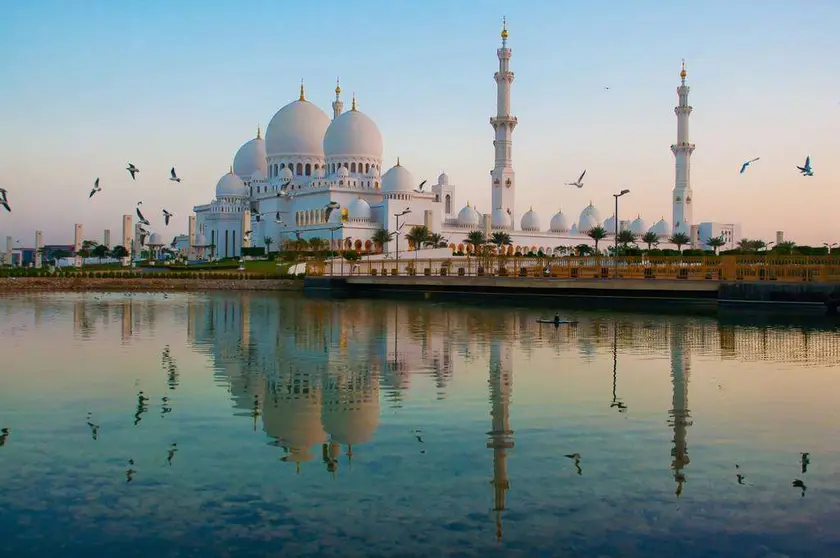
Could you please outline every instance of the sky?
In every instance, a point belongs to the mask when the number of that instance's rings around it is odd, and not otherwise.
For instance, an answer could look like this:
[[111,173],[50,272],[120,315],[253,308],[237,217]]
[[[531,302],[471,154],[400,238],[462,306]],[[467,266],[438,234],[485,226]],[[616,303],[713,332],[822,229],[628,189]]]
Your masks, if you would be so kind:
[[[32,0],[5,5],[0,27],[0,187],[6,188],[13,213],[0,212],[0,242],[8,235],[31,247],[36,229],[44,230],[44,243],[72,243],[74,223],[84,223],[85,238],[100,241],[106,227],[118,239],[122,216],[142,200],[148,217],[165,207],[177,215],[167,228],[157,228],[167,238],[185,232],[192,206],[211,201],[218,179],[229,170],[235,152],[284,105],[298,98],[300,79],[305,80],[307,97],[330,115],[336,77],[340,77],[346,105],[355,91],[359,109],[375,120],[384,138],[383,167],[391,167],[398,157],[417,179],[434,181],[444,169],[456,187],[456,207],[471,202],[481,212],[491,211],[489,171],[494,161],[490,118],[495,112],[495,73],[502,15],[507,17],[514,78],[511,112],[520,120],[513,137],[517,219],[533,205],[545,229],[558,208],[575,221],[591,199],[605,218],[612,214],[613,193],[628,188],[620,209],[621,219],[641,216],[650,225],[663,216],[671,222],[671,192],[674,181],[675,106],[681,59],[685,57],[691,94],[692,181],[695,222],[741,223],[743,237],[773,240],[778,229],[800,245],[840,241],[837,213],[840,201],[840,72],[836,72],[840,40],[834,25],[840,18],[840,4],[831,0],[708,1],[689,4],[675,0],[547,2],[390,2],[383,0],[284,2],[254,0],[249,2]],[[804,178],[795,170],[810,154],[815,176]],[[564,186],[587,168],[585,188]],[[129,160],[142,170],[135,183],[124,170]],[[90,201],[87,194],[98,176],[104,189]],[[178,185],[166,179],[173,164],[184,181]],[[738,173],[743,160],[761,157],[744,175]]]

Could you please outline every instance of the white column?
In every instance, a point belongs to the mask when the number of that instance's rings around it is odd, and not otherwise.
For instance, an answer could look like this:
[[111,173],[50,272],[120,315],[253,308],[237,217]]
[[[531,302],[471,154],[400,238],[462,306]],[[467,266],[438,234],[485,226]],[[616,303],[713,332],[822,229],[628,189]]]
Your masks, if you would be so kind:
[[74,263],[75,267],[81,267],[82,263],[82,258],[77,253],[82,249],[83,235],[83,225],[79,223],[75,224],[74,239],[75,261]]
[[196,215],[190,215],[188,221],[188,230],[189,244],[187,252],[187,257],[189,261],[196,258],[195,250],[196,230]]
[[103,233],[103,245],[110,249],[111,247],[111,233],[109,229],[105,229]]
[[42,231],[38,230],[35,233],[35,243],[34,266],[36,268],[41,268],[41,262],[43,255],[42,251],[43,245],[43,235]]
[[133,217],[130,215],[123,215],[122,224],[122,239],[121,244],[129,253],[129,255],[123,258],[122,265],[126,266],[130,264],[130,256],[132,240],[132,225]]
[[4,264],[8,265],[12,265],[12,260],[13,240],[12,236],[6,236],[6,251]]
[[681,84],[677,89],[679,103],[675,110],[678,125],[677,136],[677,142],[670,147],[675,157],[675,184],[672,195],[673,211],[673,218],[672,229],[674,234],[681,233],[689,235],[693,224],[693,204],[690,177],[690,160],[695,147],[690,141],[689,134],[689,118],[693,109],[688,102],[690,88],[685,84],[686,74],[684,62],[680,74]]
[[491,172],[491,182],[492,208],[502,208],[511,214],[515,214],[515,174],[512,164],[512,137],[513,131],[518,121],[516,117],[510,114],[510,101],[511,87],[514,80],[514,73],[509,70],[509,62],[513,51],[507,47],[508,32],[505,25],[501,34],[502,42],[502,47],[496,51],[499,62],[499,70],[495,73],[494,78],[497,84],[497,115],[489,120],[495,131],[494,147],[495,153],[495,161],[494,168]]

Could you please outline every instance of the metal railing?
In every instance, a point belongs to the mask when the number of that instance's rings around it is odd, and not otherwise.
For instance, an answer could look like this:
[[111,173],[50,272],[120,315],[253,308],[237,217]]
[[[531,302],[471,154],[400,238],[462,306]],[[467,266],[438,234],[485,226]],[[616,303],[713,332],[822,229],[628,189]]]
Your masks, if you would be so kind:
[[456,257],[441,259],[410,257],[398,261],[390,259],[347,261],[312,261],[307,264],[307,274],[319,276],[369,276],[376,277],[399,276],[474,277],[493,277],[559,279],[678,279],[685,280],[809,282],[840,283],[840,258],[823,256],[690,256],[566,257],[559,258],[519,257]]

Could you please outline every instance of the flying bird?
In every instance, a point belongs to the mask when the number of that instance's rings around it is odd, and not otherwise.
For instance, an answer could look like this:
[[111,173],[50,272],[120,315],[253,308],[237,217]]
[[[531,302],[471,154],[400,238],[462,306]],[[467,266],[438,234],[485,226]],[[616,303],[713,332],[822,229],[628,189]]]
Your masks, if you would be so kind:
[[754,162],[759,160],[760,158],[758,157],[747,161],[742,164],[740,171],[742,175],[750,165]]
[[162,212],[166,226],[168,226],[170,219],[170,218],[175,216],[175,214],[170,212],[163,208]]
[[170,172],[170,176],[169,180],[172,181],[180,183],[181,181],[181,177],[180,179],[177,175],[174,167],[172,167]]
[[94,186],[89,195],[89,199],[91,198],[97,193],[101,191],[100,180],[98,176],[95,181]]
[[140,224],[149,226],[150,222],[145,218],[140,210],[140,205],[142,205],[142,201],[138,203],[136,209],[136,213],[138,217],[139,221]]
[[139,237],[141,247],[145,245],[145,240],[149,235],[149,231],[140,226],[139,229],[140,239]]
[[427,183],[427,180],[423,180],[419,185],[417,191],[419,192],[423,192],[424,185]]
[[324,208],[326,213],[325,214],[326,221],[329,221],[331,215],[334,210],[340,208],[340,204],[335,201],[330,201]]
[[578,179],[574,182],[570,183],[566,183],[566,185],[575,186],[579,187],[577,188],[582,188],[584,184],[583,183],[583,179],[586,173],[585,169]]
[[803,176],[813,176],[813,171],[811,167],[810,160],[810,156],[807,156],[804,166],[797,166],[796,168],[800,171]]
[[128,167],[126,169],[130,174],[133,180],[136,180],[136,174],[139,173],[139,169],[132,164],[133,163],[128,163]]
[[0,188],[0,206],[4,207],[8,212],[11,212],[10,206],[8,202],[7,195],[7,190]]
[[609,86],[604,86],[604,90],[608,90],[606,91],[610,90],[610,87]]

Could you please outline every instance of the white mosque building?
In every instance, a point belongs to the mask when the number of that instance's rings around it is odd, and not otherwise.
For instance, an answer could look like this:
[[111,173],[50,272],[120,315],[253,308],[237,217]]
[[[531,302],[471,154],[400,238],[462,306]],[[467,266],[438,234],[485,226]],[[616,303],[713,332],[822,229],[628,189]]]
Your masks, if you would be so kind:
[[[349,112],[344,110],[340,85],[336,85],[331,117],[307,99],[302,82],[298,99],[281,108],[271,119],[263,139],[260,131],[237,151],[230,171],[219,180],[214,201],[195,207],[188,237],[192,248],[215,247],[216,257],[239,257],[243,246],[262,246],[266,237],[271,237],[275,248],[289,239],[322,237],[335,249],[372,250],[372,237],[377,230],[397,231],[397,213],[402,236],[413,225],[423,225],[447,239],[452,250],[464,249],[463,240],[468,232],[481,229],[487,236],[499,230],[509,234],[512,242],[510,252],[542,249],[549,253],[557,247],[593,243],[587,234],[595,226],[603,226],[610,235],[615,229],[615,216],[602,220],[600,211],[591,203],[581,211],[577,220],[559,211],[549,219],[547,228],[533,207],[523,214],[516,225],[516,181],[512,158],[512,133],[519,120],[511,114],[510,93],[515,74],[510,70],[511,49],[507,46],[508,30],[503,26],[501,48],[497,49],[499,68],[494,77],[497,84],[497,114],[489,120],[494,130],[495,164],[491,174],[491,209],[485,214],[469,203],[459,207],[458,191],[444,172],[433,185],[422,185],[400,161],[383,172],[383,138],[375,122],[358,108],[354,95]],[[630,229],[639,236],[650,230],[658,234],[662,246],[674,231],[689,235],[694,246],[701,247],[710,236],[725,236],[728,249],[740,238],[740,225],[712,223],[693,223],[690,160],[695,145],[689,142],[689,90],[683,65],[676,109],[678,124],[677,143],[671,146],[675,159],[676,175],[672,199],[674,227],[663,218],[649,226],[641,217],[619,223],[620,229]]]

